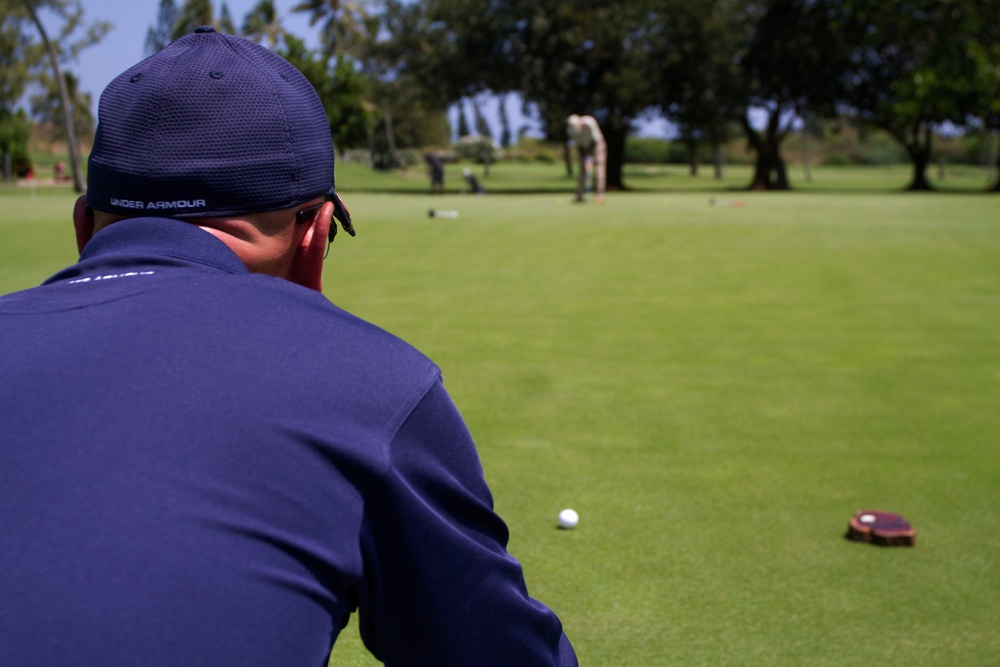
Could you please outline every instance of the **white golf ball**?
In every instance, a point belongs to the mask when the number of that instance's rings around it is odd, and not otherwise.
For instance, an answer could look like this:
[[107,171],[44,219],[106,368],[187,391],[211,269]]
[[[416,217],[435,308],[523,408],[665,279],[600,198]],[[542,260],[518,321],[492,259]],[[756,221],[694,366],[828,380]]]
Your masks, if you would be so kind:
[[577,512],[572,509],[564,509],[559,513],[558,522],[560,528],[567,529],[572,529],[578,524],[579,518]]

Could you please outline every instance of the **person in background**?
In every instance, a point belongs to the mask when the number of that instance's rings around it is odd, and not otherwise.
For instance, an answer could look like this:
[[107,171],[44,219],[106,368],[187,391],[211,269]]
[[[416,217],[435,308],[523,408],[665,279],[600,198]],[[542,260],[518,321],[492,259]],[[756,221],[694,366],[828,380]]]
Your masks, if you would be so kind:
[[570,144],[577,149],[579,163],[578,168],[578,181],[575,202],[584,202],[584,194],[588,189],[588,185],[592,182],[595,203],[603,203],[606,181],[607,144],[595,118],[591,116],[582,116],[574,114],[567,118],[567,132]]
[[443,162],[440,156],[434,153],[427,153],[425,156],[425,161],[428,165],[430,173],[430,194],[444,194],[445,190],[444,181],[444,173]]
[[486,190],[480,183],[478,179],[469,168],[463,168],[463,178],[469,186],[471,192],[475,194],[485,194]]

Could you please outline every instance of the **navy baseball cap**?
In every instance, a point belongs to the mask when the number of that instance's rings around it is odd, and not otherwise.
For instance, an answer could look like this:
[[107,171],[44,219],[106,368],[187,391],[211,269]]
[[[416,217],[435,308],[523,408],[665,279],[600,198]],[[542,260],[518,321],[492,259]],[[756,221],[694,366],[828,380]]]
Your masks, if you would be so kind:
[[301,73],[286,60],[249,39],[219,33],[205,25],[122,73],[102,92],[95,141],[88,163],[88,204],[96,210],[131,216],[200,217],[235,215],[289,208],[334,192],[334,150],[328,119],[316,91]]

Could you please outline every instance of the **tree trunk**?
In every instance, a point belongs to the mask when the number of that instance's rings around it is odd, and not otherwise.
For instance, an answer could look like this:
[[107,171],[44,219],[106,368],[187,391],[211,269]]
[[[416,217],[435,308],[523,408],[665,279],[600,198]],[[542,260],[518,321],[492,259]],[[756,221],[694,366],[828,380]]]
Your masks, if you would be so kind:
[[488,178],[490,174],[492,159],[492,139],[488,136],[484,136],[483,139],[484,143],[483,160],[483,174],[484,178]]
[[744,129],[749,133],[747,137],[751,147],[758,154],[754,166],[753,179],[747,189],[752,190],[788,190],[788,180],[784,173],[784,165],[776,156],[776,150],[747,124]]
[[696,139],[693,138],[686,141],[689,153],[689,176],[698,176],[698,157],[697,153],[698,149],[698,143]]
[[808,132],[806,127],[804,124],[801,134],[802,161],[803,163],[804,178],[808,182],[812,181],[811,166],[811,157],[808,136]]
[[933,189],[927,177],[926,172],[930,161],[932,149],[932,130],[930,124],[919,120],[914,126],[908,128],[904,137],[904,144],[911,161],[912,169],[912,181],[906,190],[910,191],[929,191]]
[[993,187],[991,191],[994,192],[1000,192],[1000,134],[998,134],[996,155],[995,158],[995,166],[996,180]]
[[397,151],[392,116],[387,106],[384,103],[382,107],[383,113],[383,117],[385,125],[387,142],[389,153],[389,169],[396,169],[400,164],[397,158]]
[[755,130],[751,126],[747,117],[743,116],[742,123],[749,145],[756,153],[756,161],[754,177],[748,186],[749,190],[790,190],[786,167],[780,153],[781,142],[785,135],[780,128],[780,113],[776,110],[770,112],[767,128],[763,135]]
[[770,185],[769,176],[771,169],[766,152],[761,150],[757,152],[754,176],[748,188],[751,190],[767,190],[771,189]]
[[922,151],[915,151],[910,153],[912,168],[912,180],[910,184],[907,188],[908,191],[931,191],[932,187],[926,176],[926,171],[929,160],[929,155]]
[[780,144],[773,145],[771,159],[775,173],[775,177],[772,183],[772,189],[777,190],[790,190],[790,184],[787,175],[787,171],[785,163],[780,154]]
[[933,189],[927,177],[926,172],[931,157],[932,141],[932,131],[929,123],[920,122],[909,130],[905,143],[906,150],[910,158],[912,167],[912,181],[906,190],[910,191],[929,191]]
[[627,134],[627,123],[623,126],[609,127],[604,132],[607,145],[607,179],[606,186],[608,190],[625,190],[623,179],[623,167],[625,147],[625,142]]
[[723,177],[723,160],[721,147],[717,142],[713,142],[712,153],[713,153],[714,171],[714,176],[716,180],[721,180]]
[[926,176],[926,170],[929,162],[930,156],[928,151],[919,147],[914,146],[908,148],[912,166],[912,180],[910,184],[907,188],[908,191],[931,191],[932,187]]
[[74,185],[74,190],[78,193],[83,193],[86,189],[81,170],[81,161],[73,117],[73,110],[67,86],[60,67],[57,53],[37,15],[36,11],[29,0],[24,0],[24,4],[28,11],[39,32],[49,57],[58,84],[65,128],[71,169]]

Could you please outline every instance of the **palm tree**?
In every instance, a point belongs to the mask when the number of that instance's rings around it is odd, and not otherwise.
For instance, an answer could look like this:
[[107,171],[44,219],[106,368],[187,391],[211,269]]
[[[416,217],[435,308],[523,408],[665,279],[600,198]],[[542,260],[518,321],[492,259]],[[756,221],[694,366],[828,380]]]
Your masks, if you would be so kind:
[[[49,75],[41,75],[38,80],[44,90],[39,94],[31,96],[31,112],[33,117],[50,124],[56,129],[53,137],[69,141],[69,136],[65,129],[63,119],[63,100],[60,88]],[[92,99],[89,94],[80,91],[78,78],[70,72],[63,72],[63,76],[73,119],[74,131],[77,137],[86,140],[92,137],[94,129],[94,118],[91,111]]]
[[225,34],[238,34],[234,23],[231,17],[229,9],[226,3],[224,1],[221,6],[219,16],[215,24],[218,32]]
[[214,15],[211,0],[186,0],[181,8],[179,17],[174,27],[172,38],[174,40],[191,33],[198,27],[204,25],[214,25]]
[[145,45],[145,51],[147,56],[153,55],[167,46],[173,40],[174,28],[180,17],[180,12],[173,0],[161,0],[156,21],[148,30]]
[[72,105],[65,77],[62,73],[56,46],[49,38],[47,32],[40,21],[33,5],[29,0],[24,0],[24,4],[38,30],[50,60],[55,79],[58,83],[63,115],[63,120],[69,152],[71,170],[75,191],[81,193],[86,190],[81,171],[81,161],[75,128]]
[[284,28],[278,16],[273,0],[260,0],[245,17],[242,26],[242,35],[258,42],[265,40],[269,49],[274,50],[284,32]]
[[335,0],[303,0],[291,10],[310,13],[310,25],[314,26],[318,23],[323,22],[321,33],[328,55],[339,55],[348,54],[358,57],[368,42],[368,38],[371,33],[371,20],[380,13],[381,0],[361,0],[357,1]]
[[[292,8],[292,12],[309,12],[311,27],[322,22],[321,37],[325,45],[325,55],[340,62],[346,58],[364,64],[370,55],[369,51],[374,42],[380,26],[383,0],[303,0]],[[392,113],[384,97],[381,104],[373,103],[372,107],[381,109],[386,136],[392,163],[397,161],[396,143]]]

